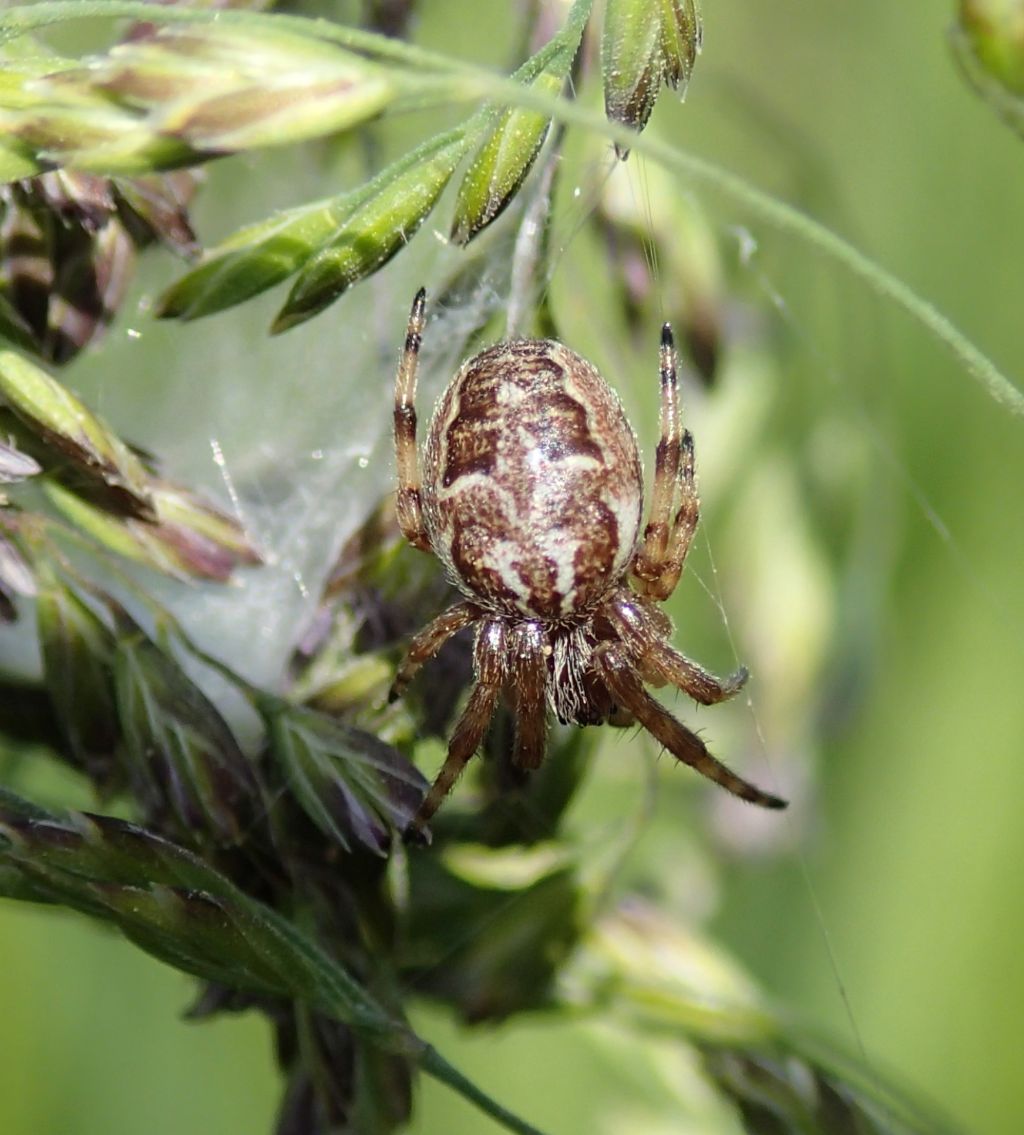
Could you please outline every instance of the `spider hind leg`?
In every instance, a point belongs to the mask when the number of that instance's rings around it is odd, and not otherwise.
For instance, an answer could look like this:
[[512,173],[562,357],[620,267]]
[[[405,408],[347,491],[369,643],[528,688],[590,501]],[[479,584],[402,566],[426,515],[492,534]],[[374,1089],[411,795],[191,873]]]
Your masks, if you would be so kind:
[[770,809],[780,809],[788,806],[786,801],[762,790],[732,772],[712,755],[699,737],[680,722],[647,692],[639,675],[620,644],[606,642],[599,645],[594,652],[594,660],[597,670],[617,705],[634,716],[637,721],[678,760],[743,800]]

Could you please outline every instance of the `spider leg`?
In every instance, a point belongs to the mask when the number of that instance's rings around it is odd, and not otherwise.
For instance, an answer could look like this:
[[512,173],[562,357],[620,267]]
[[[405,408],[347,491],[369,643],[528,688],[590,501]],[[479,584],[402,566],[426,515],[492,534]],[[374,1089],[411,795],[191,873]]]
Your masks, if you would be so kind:
[[724,679],[718,678],[674,649],[670,644],[659,642],[652,648],[645,661],[656,673],[663,684],[668,683],[683,691],[701,705],[712,705],[733,697],[747,683],[749,672],[746,667],[741,667]]
[[418,360],[425,320],[425,289],[421,288],[416,295],[411,309],[403,351],[396,376],[394,410],[394,441],[398,473],[397,518],[403,534],[410,544],[422,550],[430,550],[429,538],[424,525],[421,506],[421,485],[416,438],[417,424],[415,400]]
[[650,592],[655,599],[664,600],[670,596],[679,582],[690,546],[699,522],[699,499],[696,487],[693,437],[687,429],[682,437],[682,457],[679,484],[680,493],[678,506],[673,520],[668,550],[663,562],[660,578]]
[[449,742],[446,759],[407,832],[407,837],[422,836],[426,825],[452,788],[465,767],[479,747],[486,733],[504,682],[505,628],[500,622],[488,622],[481,627],[477,637],[474,658],[476,677],[468,702],[456,725]]
[[756,787],[732,772],[711,755],[701,739],[679,721],[647,693],[638,674],[620,645],[606,641],[596,647],[593,658],[599,674],[618,703],[627,710],[676,758],[739,798],[766,808],[779,809],[787,806],[787,802]]
[[468,602],[459,602],[446,610],[413,638],[398,669],[388,697],[389,702],[399,698],[422,665],[437,653],[452,636],[470,624],[480,616],[478,610]]
[[[671,327],[666,322],[662,330],[660,357],[661,400],[660,409],[660,438],[658,443],[651,506],[642,544],[635,557],[633,570],[639,581],[641,593],[663,600],[671,594],[678,582],[699,517],[699,499],[696,491],[692,435],[682,425],[676,358]],[[679,502],[672,514],[678,489]]]
[[604,614],[621,641],[628,657],[646,681],[659,686],[668,683],[683,691],[700,704],[711,705],[734,696],[743,686],[750,674],[744,666],[725,679],[719,679],[674,649],[666,640],[666,616],[651,601],[623,589],[604,606]]
[[547,740],[547,707],[546,703],[547,657],[544,652],[545,640],[539,624],[526,622],[514,628],[510,634],[508,683],[511,690],[515,722],[515,736],[512,762],[517,768],[532,769],[539,767],[545,756]]

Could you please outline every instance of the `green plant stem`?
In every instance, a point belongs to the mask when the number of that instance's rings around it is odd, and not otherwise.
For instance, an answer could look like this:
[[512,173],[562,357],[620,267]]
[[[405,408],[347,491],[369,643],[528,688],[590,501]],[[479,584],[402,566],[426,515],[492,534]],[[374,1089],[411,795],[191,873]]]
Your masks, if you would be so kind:
[[796,237],[837,262],[865,283],[880,296],[893,302],[946,346],[965,369],[997,403],[1016,415],[1024,417],[1024,393],[947,317],[934,304],[920,296],[909,286],[856,247],[800,210],[752,186],[736,175],[693,154],[675,151],[654,139],[642,139],[632,144],[635,150],[739,203],[778,231]]
[[1024,418],[1024,393],[962,332],[929,301],[920,297],[913,289],[846,240],[795,207],[756,188],[737,175],[697,155],[681,151],[647,134],[640,135],[568,100],[556,99],[481,71],[481,92],[485,83],[491,98],[546,112],[560,122],[596,132],[634,152],[639,153],[684,178],[713,190],[717,199],[729,199],[777,231],[792,236],[835,261],[885,299],[892,301],[950,350],[963,367],[999,405]]
[[[162,23],[208,23],[214,20],[221,25],[235,25],[267,31],[277,28],[335,43],[341,46],[410,67],[422,67],[447,73],[479,77],[484,72],[474,64],[461,61],[446,55],[361,29],[344,26],[322,18],[311,18],[280,13],[267,13],[228,9],[213,13],[208,9],[198,9],[165,7],[154,13],[152,0],[43,0],[38,3],[16,7],[0,15],[0,43],[28,32],[77,19],[135,19]],[[555,40],[581,36],[592,7],[592,0],[576,0]]]
[[[408,66],[444,71],[461,81],[452,91],[454,101],[498,101],[546,113],[558,121],[596,132],[735,203],[775,230],[795,238],[841,265],[878,295],[894,303],[947,348],[970,375],[999,405],[1024,418],[1024,394],[976,345],[930,302],[843,238],[798,209],[754,187],[740,177],[696,155],[682,152],[647,135],[640,135],[568,100],[555,98],[475,66],[424,49],[324,21],[284,15],[227,10],[216,13],[217,22],[270,30],[275,27],[333,42]],[[14,8],[0,16],[0,41],[70,19],[105,18],[159,19],[163,23],[202,22],[212,19],[209,10],[162,8],[158,11],[138,0],[48,0],[34,5]],[[577,0],[558,37],[576,34],[589,16],[591,0]]]
[[471,74],[475,67],[441,54],[369,32],[337,24],[322,18],[311,18],[280,13],[266,13],[232,9],[219,10],[166,7],[155,9],[151,0],[43,0],[35,4],[19,6],[0,14],[0,43],[26,33],[74,20],[91,19],[130,19],[162,24],[181,23],[216,23],[270,31],[276,28],[327,41],[403,65],[455,73],[464,70]]
[[436,1049],[428,1045],[419,1056],[418,1062],[421,1069],[462,1096],[506,1129],[521,1135],[544,1135],[541,1131],[507,1110],[483,1092],[445,1059]]

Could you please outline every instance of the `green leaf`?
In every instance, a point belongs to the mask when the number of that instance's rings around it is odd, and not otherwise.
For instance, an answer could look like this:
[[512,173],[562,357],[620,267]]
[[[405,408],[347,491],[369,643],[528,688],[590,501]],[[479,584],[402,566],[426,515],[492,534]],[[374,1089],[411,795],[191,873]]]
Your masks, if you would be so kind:
[[210,21],[186,27],[160,28],[151,36],[127,40],[80,65],[32,76],[32,82],[12,86],[5,100],[0,87],[0,128],[21,147],[25,160],[123,174],[169,169],[241,150],[299,141],[347,129],[381,112],[393,99],[398,89],[392,72],[338,45],[288,31],[278,22],[248,26]]
[[[343,48],[286,32],[278,26],[265,29],[233,27],[212,22],[187,28],[163,29],[144,45],[147,55],[162,51],[170,55],[170,67],[183,61],[195,68],[174,93],[147,100],[158,110],[160,127],[186,139],[199,150],[223,152],[298,141],[349,128],[380,112],[394,98],[395,86],[384,69]],[[145,58],[135,64],[130,45],[121,45],[111,53],[115,73],[102,86],[116,97],[130,97],[145,82]]]
[[[482,113],[491,125],[460,185],[451,232],[455,243],[465,244],[500,215],[515,196],[529,172],[545,140],[552,116],[541,110],[513,106],[497,110],[491,106]],[[531,92],[544,98],[555,99],[562,90],[576,56],[589,12],[589,4],[577,2],[571,10],[561,31],[517,71],[513,78]]]
[[0,783],[0,809],[9,814],[21,818],[43,820],[56,820],[56,816],[46,809],[32,802],[21,797]]
[[[664,13],[661,0],[608,0],[602,37],[602,65],[606,114],[609,119],[639,132],[644,129],[652,111],[665,73]],[[624,157],[627,151],[616,145],[619,156]]]
[[1009,94],[1019,99],[1024,98],[1024,13],[1019,0],[960,0],[957,26],[961,29],[980,68]]
[[[746,1131],[768,1135],[941,1135],[952,1131],[948,1123],[919,1105],[907,1092],[894,1089],[871,1067],[862,1067],[806,1037],[774,1013],[751,980],[721,948],[678,924],[643,900],[632,897],[588,927],[581,944],[559,976],[562,1003],[575,1009],[600,1008],[639,1032],[665,1038],[673,1036],[702,1056],[705,1068],[726,1098],[734,1102]],[[679,1091],[693,1089],[689,1081]]]
[[576,1004],[613,1000],[619,1012],[641,1029],[677,1030],[701,1041],[718,1044],[760,1044],[774,1039],[776,1026],[751,979],[718,948],[669,920],[665,915],[641,900],[632,900],[600,918],[587,932],[581,949],[574,955],[572,965],[562,976],[567,999]]
[[785,1043],[763,1049],[711,1049],[705,1053],[705,1067],[720,1090],[735,1103],[743,1118],[744,1130],[754,1135],[929,1135],[951,1135],[951,1128],[939,1117],[926,1115],[874,1075],[869,1082],[848,1068],[837,1071]]
[[148,525],[136,523],[127,518],[114,516],[86,500],[53,478],[45,478],[41,483],[45,495],[63,516],[105,547],[126,558],[167,574],[179,574],[179,570],[172,559],[160,545],[147,537]]
[[198,265],[169,287],[157,301],[155,314],[161,318],[194,319],[229,308],[265,291],[296,272],[320,248],[336,234],[341,223],[353,210],[353,194],[346,194],[286,211],[240,230],[216,247],[207,251]]
[[371,734],[315,710],[268,698],[261,705],[270,736],[271,751],[300,807],[327,837],[348,850],[356,843],[381,856],[387,853],[393,833],[403,834],[418,810],[427,789],[427,782],[413,765],[397,751]]
[[239,563],[254,564],[262,561],[239,524],[200,498],[165,482],[151,480],[149,485],[156,516],[155,522],[117,516],[90,502],[54,478],[42,480],[42,487],[47,497],[63,516],[105,547],[127,559],[176,578],[195,577],[225,582]]
[[391,165],[360,189],[287,211],[239,230],[206,254],[200,263],[164,292],[157,305],[158,317],[190,320],[220,311],[254,297],[302,269],[317,254],[323,252],[327,263],[318,268],[318,279],[327,274],[330,297],[322,302],[324,307],[354,281],[383,265],[414,232],[437,198],[469,143],[460,129],[431,139]]
[[0,351],[0,396],[31,432],[73,464],[76,469],[101,486],[111,502],[133,516],[154,519],[156,514],[148,488],[148,474],[140,461],[103,420],[42,369],[11,351]]
[[[514,197],[531,169],[546,137],[550,124],[549,115],[530,110],[511,108],[502,112],[475,156],[460,185],[451,232],[453,242],[464,245],[500,215]],[[558,53],[552,62],[530,85],[535,91],[555,97],[561,90],[575,54],[574,48]]]
[[191,852],[139,826],[109,817],[78,813],[57,818],[0,788],[0,894],[37,901],[56,901],[112,923],[144,950],[188,973],[239,988],[296,998],[348,1027],[383,1051],[403,1054],[415,1060],[423,1070],[461,1094],[508,1129],[527,1135],[538,1135],[535,1129],[491,1100],[404,1023],[386,1010],[343,965],[270,907],[253,899]]
[[[42,163],[24,154],[21,147],[15,142],[0,141],[0,183],[6,183],[32,177],[43,171],[45,167]],[[0,333],[4,334],[20,347],[25,343],[10,335],[6,325],[0,324]]]
[[664,82],[684,98],[696,59],[702,49],[702,19],[698,0],[660,0],[662,11],[662,43],[664,62]]
[[1012,0],[961,0],[959,19],[950,29],[950,40],[955,58],[964,76],[975,90],[1018,135],[1024,136],[1024,27],[1020,4]]
[[113,662],[118,713],[124,733],[124,756],[137,793],[152,816],[170,819],[188,842],[237,845],[263,810],[260,792],[253,770],[221,713],[175,661],[145,635],[123,610],[115,609],[118,638]]
[[435,137],[381,173],[359,192],[357,203],[341,223],[331,240],[305,264],[271,330],[277,334],[309,319],[329,305],[355,283],[382,267],[410,240],[436,202],[469,144],[470,137],[463,128]]
[[61,731],[65,736],[71,756],[101,785],[109,784],[114,775],[113,757],[120,735],[114,690],[113,667],[115,640],[112,630],[95,611],[54,573],[41,557],[36,611],[44,680]]
[[236,564],[259,565],[262,560],[241,525],[233,518],[190,489],[162,480],[152,480],[150,487],[158,521],[147,530],[165,548],[187,574],[220,581],[228,580]]
[[105,105],[93,106],[43,102],[31,108],[16,112],[0,111],[0,132],[17,139],[29,156],[49,169],[60,166],[107,174],[133,175],[178,168],[193,164],[198,160],[198,153],[179,139],[159,134],[133,116]]
[[[30,37],[25,36],[0,44],[0,114],[4,110],[15,110],[31,104],[39,97],[32,93],[32,83],[43,76],[60,70],[62,66],[73,66],[73,61],[64,60]],[[47,163],[31,153],[31,148],[15,138],[14,132],[0,131],[0,184],[32,177],[47,170]],[[11,334],[4,309],[7,305],[0,295],[0,332],[17,345],[32,351],[34,345],[30,333],[27,341]]]
[[187,972],[242,988],[299,997],[391,1049],[417,1052],[425,1046],[406,1026],[383,1010],[346,970],[264,904],[248,897],[227,879],[189,851],[141,827],[109,817],[75,813],[62,820],[26,816],[26,808],[12,808],[10,796],[0,800],[0,864],[16,866],[41,893],[90,914],[113,922],[141,947]]

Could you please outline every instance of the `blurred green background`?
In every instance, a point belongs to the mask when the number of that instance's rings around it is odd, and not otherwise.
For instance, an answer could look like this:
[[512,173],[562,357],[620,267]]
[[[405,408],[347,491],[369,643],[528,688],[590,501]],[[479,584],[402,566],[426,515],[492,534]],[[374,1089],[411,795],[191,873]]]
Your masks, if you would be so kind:
[[[722,374],[713,392],[689,391],[706,507],[692,575],[671,604],[682,648],[723,671],[739,656],[755,673],[750,702],[700,719],[721,754],[747,752],[750,775],[794,794],[794,814],[775,829],[714,801],[698,812],[690,781],[659,762],[656,810],[628,866],[629,879],[683,919],[701,917],[787,1011],[939,1104],[967,1130],[989,1135],[1017,1130],[1024,1111],[1024,974],[1019,943],[1024,932],[1024,451],[1021,420],[999,406],[923,331],[813,249],[772,233],[725,200],[704,198],[731,279]],[[1024,146],[960,80],[944,39],[952,4],[706,0],[705,45],[685,107],[661,101],[652,128],[813,213],[937,305],[1019,383],[1021,378]],[[225,491],[210,449],[215,438],[259,537],[279,554],[266,578],[226,594],[201,588],[173,601],[219,651],[265,682],[272,679],[338,537],[389,484],[389,378],[410,294],[444,254],[429,231],[394,265],[311,324],[270,343],[262,336],[277,297],[192,326],[153,326],[143,307],[175,267],[150,261],[138,291],[142,307],[122,318],[101,350],[75,364],[68,379],[129,435],[167,456],[172,472]],[[265,1029],[249,1018],[191,1026],[180,1021],[191,983],[81,919],[5,905],[0,922],[0,1112],[10,1135],[268,1131],[279,1088]],[[418,1025],[451,1059],[505,1102],[551,1132],[714,1131],[685,1057],[669,1044],[638,1045],[608,1025],[537,1020],[473,1034],[426,1010]],[[633,344],[606,294],[611,264],[591,272],[597,251],[577,230],[608,166],[602,142],[572,170],[582,194],[555,217],[565,247],[552,287],[566,340],[604,366],[652,441],[653,350]],[[214,170],[196,216],[209,239],[269,209],[324,194],[324,154],[301,152],[234,161]],[[506,68],[515,5],[486,22],[467,0],[423,0],[416,33],[421,42]],[[603,743],[578,825],[642,794],[641,741],[615,736]],[[477,1132],[487,1122],[438,1086],[424,1086],[416,1131]],[[679,191],[632,157],[624,173],[638,198]],[[744,233],[757,244],[751,258],[736,255]],[[424,397],[445,381],[440,365]]]

